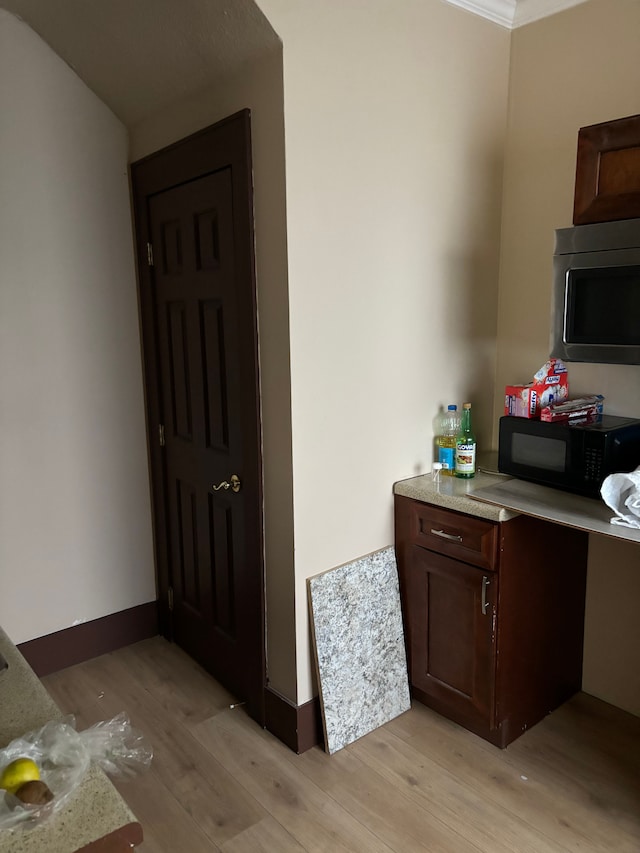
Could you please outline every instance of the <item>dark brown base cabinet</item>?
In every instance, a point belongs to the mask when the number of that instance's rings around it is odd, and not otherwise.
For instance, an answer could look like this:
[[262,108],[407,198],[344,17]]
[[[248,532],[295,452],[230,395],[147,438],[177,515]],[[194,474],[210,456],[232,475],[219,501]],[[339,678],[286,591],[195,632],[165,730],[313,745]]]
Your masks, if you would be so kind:
[[506,522],[495,522],[395,495],[395,537],[410,683],[413,697],[502,749],[581,688],[588,533],[521,515]]

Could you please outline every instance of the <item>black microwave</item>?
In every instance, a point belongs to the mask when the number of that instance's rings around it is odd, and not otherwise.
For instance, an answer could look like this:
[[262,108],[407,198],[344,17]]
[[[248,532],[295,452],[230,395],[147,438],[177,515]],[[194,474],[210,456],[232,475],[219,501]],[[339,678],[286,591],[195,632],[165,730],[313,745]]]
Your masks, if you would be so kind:
[[640,364],[640,218],[583,225],[557,230],[553,263],[553,284],[551,322],[551,355],[566,361],[620,364]]
[[603,480],[611,473],[632,471],[640,465],[640,420],[603,414],[591,423],[553,423],[511,416],[500,417],[498,464],[499,471],[519,478],[591,497],[599,497]]

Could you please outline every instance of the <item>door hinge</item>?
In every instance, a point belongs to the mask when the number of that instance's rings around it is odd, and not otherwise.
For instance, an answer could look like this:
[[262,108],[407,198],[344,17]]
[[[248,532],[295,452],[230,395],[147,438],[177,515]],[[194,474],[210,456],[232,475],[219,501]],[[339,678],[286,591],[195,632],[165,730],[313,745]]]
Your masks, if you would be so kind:
[[165,447],[165,429],[163,424],[159,424],[159,443],[161,447]]
[[173,588],[169,586],[168,591],[168,607],[169,611],[173,611],[174,607],[174,597]]
[[152,244],[148,242],[147,245],[147,254],[148,266],[153,267],[154,265],[153,253],[153,249]]

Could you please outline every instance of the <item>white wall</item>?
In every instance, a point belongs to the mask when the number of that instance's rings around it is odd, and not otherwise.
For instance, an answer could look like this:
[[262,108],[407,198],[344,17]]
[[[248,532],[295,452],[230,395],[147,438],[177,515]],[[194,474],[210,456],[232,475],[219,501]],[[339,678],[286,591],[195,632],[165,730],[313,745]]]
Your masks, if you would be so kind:
[[259,4],[283,42],[292,403],[298,703],[313,696],[306,586],[307,577],[393,543],[392,486],[394,481],[430,468],[432,419],[439,404],[473,402],[481,443],[490,441],[494,373],[502,161],[506,121],[509,32],[437,0],[260,0]]
[[295,605],[294,601],[291,426],[288,287],[286,257],[285,178],[282,70],[282,52],[275,50],[219,85],[185,98],[131,128],[131,161],[136,160],[244,108],[251,109],[252,154],[254,175],[255,238],[263,444],[265,561],[267,612],[267,667],[270,687],[296,702]]
[[[638,50],[640,31],[640,4],[635,0],[593,0],[513,31],[509,123],[507,140],[500,285],[495,423],[502,412],[504,384],[526,381],[549,354],[549,320],[554,229],[572,225],[578,128],[639,113],[640,69]],[[590,536],[583,686],[587,692],[640,715],[640,625],[636,608],[629,604],[640,600],[640,548],[595,536]],[[571,397],[589,393],[604,393],[608,413],[640,417],[640,366],[568,364]]]
[[127,136],[125,128],[33,31],[7,12],[0,10],[0,451],[0,624],[17,643],[155,599],[155,588],[135,280],[127,174]]

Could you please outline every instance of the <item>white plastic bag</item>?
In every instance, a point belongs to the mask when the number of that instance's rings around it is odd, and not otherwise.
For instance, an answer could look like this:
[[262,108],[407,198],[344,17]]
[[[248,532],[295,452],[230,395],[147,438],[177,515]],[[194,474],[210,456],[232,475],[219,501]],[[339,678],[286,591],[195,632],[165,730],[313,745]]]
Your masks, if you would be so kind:
[[605,503],[617,514],[612,518],[610,523],[635,528],[640,528],[640,466],[634,471],[623,473],[615,473],[606,477],[601,488],[601,496]]
[[99,723],[81,732],[76,732],[74,719],[71,715],[60,721],[50,721],[37,731],[30,732],[16,739],[0,751],[0,770],[17,758],[26,757],[35,761],[39,768],[41,780],[46,783],[54,796],[50,802],[43,805],[26,805],[13,795],[0,789],[0,830],[12,827],[34,825],[62,808],[83,779],[92,761],[100,766],[110,776],[131,776],[149,767],[152,757],[152,750],[141,734],[132,728],[126,715],[123,711],[111,720]]
[[122,712],[108,721],[99,722],[78,734],[92,761],[98,764],[111,778],[129,778],[148,768],[151,762],[153,754],[152,750],[141,733],[132,727],[126,714]]

